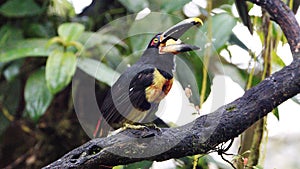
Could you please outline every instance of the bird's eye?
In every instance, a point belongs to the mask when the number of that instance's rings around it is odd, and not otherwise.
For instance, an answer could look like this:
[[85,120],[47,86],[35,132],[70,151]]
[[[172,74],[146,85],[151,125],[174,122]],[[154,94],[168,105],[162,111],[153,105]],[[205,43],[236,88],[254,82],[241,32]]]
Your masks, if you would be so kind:
[[158,38],[156,38],[152,41],[155,43],[158,43]]

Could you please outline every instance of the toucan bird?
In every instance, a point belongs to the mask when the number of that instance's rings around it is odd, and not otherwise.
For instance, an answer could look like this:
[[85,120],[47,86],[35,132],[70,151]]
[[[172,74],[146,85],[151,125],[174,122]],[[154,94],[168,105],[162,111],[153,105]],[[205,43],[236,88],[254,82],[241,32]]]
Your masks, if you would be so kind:
[[174,59],[174,55],[180,53],[199,49],[198,47],[191,45],[182,43],[179,38],[190,28],[194,25],[202,24],[202,21],[198,18],[190,18],[184,20],[173,26],[164,32],[156,35],[152,38],[149,44],[139,60],[133,65],[123,72],[117,80],[112,86],[104,100],[101,107],[98,121],[93,134],[94,137],[102,137],[107,135],[110,129],[117,129],[121,127],[126,123],[133,124],[154,123],[162,123],[162,120],[158,118],[155,114],[158,108],[160,101],[167,95],[171,88],[173,83]]

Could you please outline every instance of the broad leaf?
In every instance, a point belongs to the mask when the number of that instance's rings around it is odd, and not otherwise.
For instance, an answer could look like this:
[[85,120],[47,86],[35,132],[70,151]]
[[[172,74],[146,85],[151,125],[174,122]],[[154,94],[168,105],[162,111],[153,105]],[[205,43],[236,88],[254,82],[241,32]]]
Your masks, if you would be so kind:
[[9,0],[0,7],[0,13],[5,16],[8,17],[16,17],[33,16],[39,14],[41,11],[42,13],[42,8],[32,0]]
[[162,1],[159,1],[161,5],[161,10],[167,13],[171,13],[182,9],[184,5],[188,3],[189,2],[191,1],[189,0],[166,0]]
[[130,164],[124,165],[124,168],[122,169],[130,169],[137,168],[135,169],[141,168],[139,169],[147,168],[151,168],[151,167],[153,163],[152,161],[140,161],[142,162],[138,162]]
[[48,13],[51,15],[62,17],[71,17],[75,16],[75,10],[71,2],[72,1],[66,0],[51,0],[51,5],[48,6]]
[[[157,13],[153,12],[148,15],[142,19],[133,22],[128,33],[128,37],[130,37],[130,44],[132,48],[133,52],[144,51],[152,38],[156,33],[162,32],[166,30],[170,27],[174,25],[176,23],[180,21],[178,18],[172,17],[168,14]],[[177,21],[176,22],[172,21],[174,20],[177,19]],[[140,55],[138,56],[141,56],[141,52]]]
[[8,24],[4,25],[0,28],[0,47],[3,48],[4,46],[4,45],[8,44],[8,43],[16,40],[20,40],[23,39],[23,34],[22,29],[18,28],[15,27]]
[[[127,44],[123,42],[120,38],[112,34],[105,32],[104,33],[100,31],[98,32],[85,32],[87,31],[83,32],[81,36],[79,37],[78,41],[85,45],[85,48],[91,48],[100,45],[104,44],[108,45],[109,44],[113,46],[115,45],[119,45],[125,48],[128,48]],[[107,50],[109,50],[108,48]]]
[[92,59],[86,58],[82,58],[78,60],[77,66],[86,73],[91,76],[98,80],[107,84],[110,86],[112,86],[120,75],[120,74],[104,64],[99,61]]
[[35,57],[48,56],[50,52],[51,48],[46,48],[47,39],[30,39],[28,40],[20,40],[13,44],[10,44],[1,50],[0,51],[0,62],[6,62],[26,57]]
[[95,33],[89,32],[85,32],[80,36],[79,40],[83,45],[84,43],[85,51],[85,52],[81,54],[86,57],[99,58],[102,62],[104,58],[108,65],[114,69],[116,69],[122,61],[122,56],[119,49],[118,48],[119,46],[128,49],[128,47],[120,38],[109,33],[105,33],[99,32]]
[[37,122],[41,116],[45,113],[53,98],[52,94],[49,90],[46,84],[45,75],[45,69],[41,68],[30,75],[26,82],[24,94],[26,103],[26,111],[30,118],[35,122]]
[[272,58],[271,56],[272,62],[272,63],[276,65],[271,65],[274,66],[280,67],[276,69],[272,68],[274,70],[272,71],[277,71],[283,67],[285,66],[285,64],[281,58],[277,55],[276,51],[273,50],[271,53]]
[[[212,36],[213,49],[214,47],[217,51],[221,49],[229,39],[232,33],[233,28],[236,24],[236,19],[232,16],[228,14],[224,13],[220,14],[219,14],[212,16],[212,24],[211,28]],[[205,46],[209,45],[208,42],[207,37],[205,37],[208,31],[209,27],[209,23],[205,22],[203,26],[201,27],[199,32],[196,35],[196,37],[195,44],[198,45],[202,50],[203,48],[202,52],[204,52]]]
[[65,23],[61,25],[60,25],[58,29],[58,33],[61,38],[63,38],[63,40],[67,42],[79,40],[77,39],[80,37],[84,30],[84,26],[82,24],[76,23]]
[[47,85],[50,90],[52,94],[56,94],[69,84],[75,72],[76,68],[76,57],[74,53],[68,52],[64,52],[57,50],[51,53],[48,58],[46,65],[46,77]]
[[[98,46],[99,52],[105,55],[105,58],[106,62],[107,60],[107,65],[112,68],[115,69],[116,69],[120,66],[120,62],[121,64],[123,60],[122,57],[122,56],[120,52],[116,47],[111,47],[113,46],[109,44],[107,45]],[[100,58],[100,59],[104,59],[104,58]],[[110,50],[107,50],[108,49]]]
[[17,60],[9,64],[9,66],[3,71],[3,75],[4,75],[7,81],[11,81],[13,80],[19,75],[21,67],[23,64],[24,60]]
[[132,12],[136,12],[140,11],[145,8],[149,6],[149,2],[146,0],[137,0],[139,1],[135,0],[119,0],[119,1],[122,5],[126,7],[126,9]]
[[232,5],[234,1],[235,0],[220,0],[222,1],[218,0],[212,0],[212,9],[217,8],[221,7],[220,6],[228,4]]
[[45,25],[38,23],[31,23],[26,31],[26,34],[32,37],[46,38],[50,38],[51,36],[55,36],[54,30],[50,28],[50,26],[49,25]]

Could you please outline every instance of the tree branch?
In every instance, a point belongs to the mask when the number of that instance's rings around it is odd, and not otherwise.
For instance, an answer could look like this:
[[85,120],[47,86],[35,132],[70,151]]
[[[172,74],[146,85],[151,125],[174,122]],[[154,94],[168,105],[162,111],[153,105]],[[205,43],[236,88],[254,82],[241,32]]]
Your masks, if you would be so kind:
[[300,48],[300,31],[299,24],[294,16],[294,14],[285,3],[280,0],[247,0],[253,3],[258,5],[267,10],[271,17],[271,19],[279,24],[287,39],[291,49],[292,53],[298,53]]
[[[262,6],[268,11],[273,19],[280,25],[286,36],[293,52],[294,60],[290,65],[275,73],[261,82],[256,86],[245,92],[243,96],[231,103],[221,107],[213,113],[199,117],[193,122],[183,126],[175,128],[162,129],[161,133],[157,132],[156,136],[145,138],[139,138],[139,131],[127,130],[110,137],[94,139],[71,151],[58,160],[43,168],[67,168],[71,167],[82,168],[99,168],[99,166],[112,166],[131,163],[144,160],[159,161],[166,160],[172,158],[178,158],[190,155],[207,153],[221,143],[236,137],[258,120],[266,115],[283,102],[297,94],[300,93],[300,55],[298,51],[299,47],[300,34],[300,29],[293,15],[284,3],[279,0],[252,0],[250,1]],[[133,135],[132,132],[138,132]]]

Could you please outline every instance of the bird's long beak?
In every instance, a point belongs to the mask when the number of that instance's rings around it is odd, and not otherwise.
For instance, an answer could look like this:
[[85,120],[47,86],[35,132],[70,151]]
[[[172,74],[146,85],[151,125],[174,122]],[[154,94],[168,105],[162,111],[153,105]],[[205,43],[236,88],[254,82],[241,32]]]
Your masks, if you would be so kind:
[[182,42],[179,38],[190,28],[195,25],[199,24],[203,24],[203,22],[198,18],[190,18],[182,21],[170,28],[161,34],[160,43],[161,43],[160,48],[160,53],[178,53],[183,52],[200,49],[199,47],[192,45],[182,43]]

